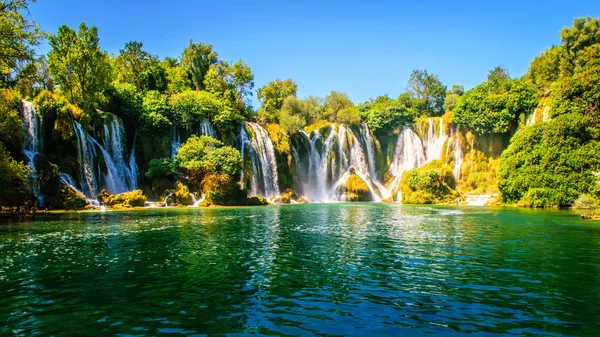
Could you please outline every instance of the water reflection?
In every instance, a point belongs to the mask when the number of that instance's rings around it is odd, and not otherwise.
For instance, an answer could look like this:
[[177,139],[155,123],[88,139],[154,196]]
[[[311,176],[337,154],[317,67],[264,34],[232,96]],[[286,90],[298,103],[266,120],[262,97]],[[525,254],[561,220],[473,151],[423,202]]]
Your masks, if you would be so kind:
[[593,334],[599,327],[596,318],[600,316],[600,227],[583,222],[568,212],[485,208],[419,207],[379,204],[330,204],[253,208],[195,209],[69,214],[43,222],[0,227],[0,292],[0,319],[6,323],[1,333],[59,335],[67,318],[72,330],[106,334],[156,335],[161,333],[202,334],[249,333],[286,335],[324,334],[397,335],[420,333],[459,334],[476,331],[497,334],[556,334],[579,335]]

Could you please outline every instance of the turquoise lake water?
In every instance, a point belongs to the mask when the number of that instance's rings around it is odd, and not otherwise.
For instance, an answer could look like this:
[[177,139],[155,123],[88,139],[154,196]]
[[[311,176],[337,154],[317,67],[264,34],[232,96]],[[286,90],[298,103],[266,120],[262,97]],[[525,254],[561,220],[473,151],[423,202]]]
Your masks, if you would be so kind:
[[600,336],[600,222],[582,221],[575,212],[508,208],[407,206],[377,203],[352,204],[348,203],[255,207],[251,208],[167,209],[41,215],[38,221],[0,226],[0,335],[30,336],[95,335],[149,336],[174,335],[275,335],[306,336],[317,335],[394,336],[435,334],[447,336],[473,335],[551,335]]

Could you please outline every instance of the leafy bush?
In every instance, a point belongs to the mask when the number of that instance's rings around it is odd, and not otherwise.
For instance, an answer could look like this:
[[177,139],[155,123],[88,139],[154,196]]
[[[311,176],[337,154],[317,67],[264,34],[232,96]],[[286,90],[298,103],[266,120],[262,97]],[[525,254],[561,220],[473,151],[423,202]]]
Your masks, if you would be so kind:
[[556,118],[546,123],[538,123],[524,129],[513,137],[508,148],[501,156],[498,174],[498,186],[505,201],[535,207],[570,206],[582,193],[590,193],[596,184],[595,172],[600,169],[600,142],[591,139],[595,131],[589,127],[589,119],[576,114],[568,114]]
[[456,198],[457,194],[450,186],[454,186],[455,183],[451,167],[443,164],[437,159],[419,168],[414,169],[404,173],[401,180],[399,189],[402,193],[402,203],[409,204],[423,204],[446,203],[451,202]]
[[217,97],[210,93],[205,91],[198,91],[188,90],[171,96],[170,101],[170,106],[175,118],[179,123],[182,126],[189,130],[193,129],[200,122],[204,119],[212,120],[216,116],[223,110],[223,104]]
[[478,85],[464,94],[457,102],[453,111],[453,122],[459,124],[466,126],[479,134],[494,133],[504,133],[510,131],[511,126],[514,126],[520,114],[524,114],[530,111],[537,106],[538,102],[536,97],[534,88],[530,86],[522,79],[512,80],[497,73],[500,73],[497,69],[490,72],[488,81]]
[[175,171],[175,165],[173,161],[169,158],[160,158],[158,159],[152,159],[149,164],[149,167],[145,175],[149,178],[155,178],[164,177],[172,175]]

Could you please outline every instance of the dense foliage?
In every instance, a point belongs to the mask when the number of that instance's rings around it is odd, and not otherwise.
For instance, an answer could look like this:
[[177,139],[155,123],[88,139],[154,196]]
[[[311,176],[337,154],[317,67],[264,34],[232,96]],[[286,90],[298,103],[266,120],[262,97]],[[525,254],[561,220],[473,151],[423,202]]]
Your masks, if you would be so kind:
[[466,92],[455,104],[453,111],[454,122],[465,126],[479,134],[498,133],[505,133],[515,129],[520,115],[530,112],[539,104],[534,88],[528,85],[524,79],[510,79],[507,72],[498,67],[489,72],[487,81]]
[[[489,72],[487,81],[465,91],[462,85],[445,86],[438,76],[425,70],[413,70],[404,92],[397,97],[381,96],[356,105],[345,92],[332,91],[324,97],[298,97],[298,84],[292,79],[276,79],[254,90],[254,75],[250,66],[241,60],[233,62],[221,59],[211,44],[191,41],[178,58],[161,58],[145,50],[143,42],[129,41],[114,55],[101,49],[98,28],[81,23],[77,30],[62,24],[54,34],[46,34],[24,14],[29,2],[25,0],[5,0],[0,7],[0,134],[0,205],[17,205],[33,198],[31,172],[23,154],[24,132],[19,110],[23,99],[33,102],[40,117],[41,158],[49,172],[40,171],[42,188],[60,196],[63,207],[82,208],[82,196],[58,187],[57,170],[80,176],[76,124],[97,140],[104,134],[107,111],[121,118],[126,132],[124,142],[140,170],[138,181],[142,189],[161,199],[171,194],[178,204],[191,204],[191,194],[206,195],[206,204],[263,204],[261,199],[249,200],[239,183],[243,165],[237,137],[244,122],[258,122],[267,130],[274,146],[281,190],[294,186],[293,151],[308,151],[297,139],[307,139],[300,132],[318,131],[324,138],[342,123],[356,132],[364,122],[374,135],[373,156],[379,167],[389,167],[400,129],[411,125],[421,136],[428,117],[441,116],[445,134],[453,133],[453,141],[459,141],[465,153],[455,182],[448,164],[452,164],[450,140],[445,143],[442,160],[405,173],[399,186],[406,203],[450,202],[455,198],[454,192],[496,193],[500,189],[505,201],[530,206],[566,206],[580,199],[582,204],[597,203],[598,144],[600,121],[600,22],[597,18],[579,18],[560,32],[561,44],[550,48],[534,59],[524,77],[511,78],[505,68],[497,67]],[[363,180],[353,174],[346,187],[349,200],[367,200],[370,196]],[[46,36],[51,48],[46,56],[35,55],[36,48]],[[391,182],[388,172],[376,172],[382,184]],[[261,105],[255,109],[249,101],[254,92]],[[134,204],[140,205],[142,191],[131,195]],[[216,138],[197,136],[202,128]],[[100,164],[99,171],[107,172],[107,165]],[[499,157],[512,136],[509,148]]]
[[527,128],[513,137],[510,146],[502,155],[498,174],[499,182],[499,187],[505,200],[509,202],[520,202],[525,205],[537,207],[550,206],[569,206],[583,193],[590,193],[596,182],[596,175],[600,168],[600,142],[593,139],[595,131],[589,127],[589,120],[572,114],[560,116],[546,123],[537,124]]
[[435,160],[419,168],[413,169],[404,174],[400,183],[399,191],[402,192],[402,202],[408,204],[419,204],[448,203],[453,202],[456,197],[454,190],[455,184],[454,177],[452,173],[452,169],[447,165],[442,164],[439,160]]

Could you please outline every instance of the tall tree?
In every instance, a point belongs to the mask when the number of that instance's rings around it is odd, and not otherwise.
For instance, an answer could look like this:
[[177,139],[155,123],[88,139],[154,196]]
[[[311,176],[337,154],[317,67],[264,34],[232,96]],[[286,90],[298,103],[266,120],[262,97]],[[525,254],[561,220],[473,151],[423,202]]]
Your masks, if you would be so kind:
[[247,107],[246,97],[251,94],[254,84],[254,76],[251,71],[250,67],[240,60],[232,66],[227,61],[221,61],[211,66],[205,77],[204,82],[206,90],[230,102],[232,106],[243,112]]
[[196,42],[190,41],[189,46],[185,48],[181,56],[181,64],[187,71],[193,85],[196,90],[204,90],[205,88],[204,82],[205,76],[211,65],[218,63],[218,54],[213,49],[212,45],[205,44],[201,42]]
[[261,110],[265,112],[267,115],[274,116],[274,121],[277,121],[277,116],[283,105],[284,100],[289,96],[295,96],[298,85],[289,78],[285,80],[277,79],[258,89],[257,92],[257,98],[262,102]]
[[0,6],[0,87],[7,86],[15,72],[15,69],[20,62],[26,62],[34,60],[35,51],[35,47],[39,45],[40,41],[45,35],[36,23],[27,19],[22,13],[27,10],[28,0],[1,0]]
[[110,67],[107,54],[101,50],[99,44],[98,31],[95,26],[88,28],[86,24],[82,22],[78,32],[65,25],[59,27],[58,33],[49,39],[51,50],[49,54],[49,66],[50,72],[60,89],[72,103],[77,104],[89,111],[95,108],[100,102],[104,101],[104,92],[109,82]]
[[141,42],[132,41],[125,44],[125,48],[121,50],[115,61],[117,69],[117,79],[122,82],[133,84],[139,91],[143,91],[145,88],[145,75],[151,65],[159,63],[158,62],[157,58],[142,49],[143,45]]
[[446,91],[446,87],[444,86],[436,75],[430,74],[425,70],[413,70],[410,77],[407,90],[417,101],[417,109],[420,114],[424,114],[430,116],[440,115],[444,113],[444,103]]
[[577,66],[581,66],[582,60],[579,59],[580,54],[587,48],[595,45],[597,46],[600,42],[600,19],[588,17],[584,18],[577,18],[575,19],[572,27],[565,27],[561,32],[561,41],[569,54],[571,63]]

